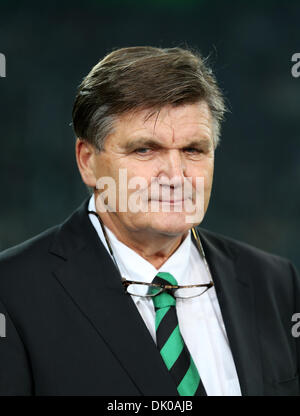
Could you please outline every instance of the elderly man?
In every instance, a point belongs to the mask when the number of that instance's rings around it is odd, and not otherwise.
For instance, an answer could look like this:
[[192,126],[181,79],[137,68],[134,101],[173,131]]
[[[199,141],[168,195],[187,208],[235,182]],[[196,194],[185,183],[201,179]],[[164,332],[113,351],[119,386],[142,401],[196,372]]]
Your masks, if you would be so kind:
[[147,46],[118,49],[108,55],[95,66],[80,85],[73,109],[77,164],[84,183],[93,191],[91,197],[65,222],[18,246],[5,251],[0,255],[0,311],[6,319],[6,336],[0,339],[0,393],[14,395],[156,395],[164,396],[249,395],[299,395],[299,342],[292,330],[293,315],[299,311],[299,278],[292,264],[287,260],[198,227],[208,207],[213,179],[214,155],[219,139],[221,123],[225,109],[222,95],[210,70],[200,56],[182,48],[162,49]]

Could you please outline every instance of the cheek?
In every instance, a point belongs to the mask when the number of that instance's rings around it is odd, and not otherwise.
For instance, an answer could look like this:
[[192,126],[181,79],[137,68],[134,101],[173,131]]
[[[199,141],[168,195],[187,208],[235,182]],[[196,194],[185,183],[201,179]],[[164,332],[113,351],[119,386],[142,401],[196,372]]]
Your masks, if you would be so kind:
[[96,165],[96,173],[98,177],[109,176],[110,176],[110,169],[112,165],[110,162],[109,158],[104,154],[103,154],[97,158]]
[[204,187],[205,189],[209,189],[211,187],[213,174],[213,163],[206,163],[201,165],[190,168],[188,172],[186,172],[186,176],[188,177],[192,177],[192,183],[195,188],[196,185],[196,179],[197,177],[202,178],[204,178]]
[[110,155],[103,154],[98,160],[97,163],[97,173],[98,177],[102,177],[105,176],[113,178],[117,183],[119,179],[119,169],[120,169],[124,168],[121,163],[120,159],[114,157],[110,157]]
[[151,179],[152,177],[156,177],[156,173],[157,169],[155,168],[155,164],[152,163],[148,161],[146,162],[135,161],[131,163],[122,165],[122,168],[127,168],[127,173],[128,179],[135,177],[142,178],[146,180],[149,185],[151,183]]

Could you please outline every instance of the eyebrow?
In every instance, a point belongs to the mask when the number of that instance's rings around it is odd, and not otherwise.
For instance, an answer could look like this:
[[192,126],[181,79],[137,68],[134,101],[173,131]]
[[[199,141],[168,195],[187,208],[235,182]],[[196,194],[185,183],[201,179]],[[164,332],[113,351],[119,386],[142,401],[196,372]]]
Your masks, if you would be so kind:
[[[123,147],[128,152],[130,152],[138,148],[144,147],[159,148],[164,148],[165,146],[160,142],[154,139],[145,137],[146,138],[140,138],[136,140],[125,143]],[[206,138],[200,138],[202,139],[195,140],[195,139],[190,142],[189,142],[183,146],[184,150],[185,148],[202,147],[209,148],[212,144],[211,140]]]

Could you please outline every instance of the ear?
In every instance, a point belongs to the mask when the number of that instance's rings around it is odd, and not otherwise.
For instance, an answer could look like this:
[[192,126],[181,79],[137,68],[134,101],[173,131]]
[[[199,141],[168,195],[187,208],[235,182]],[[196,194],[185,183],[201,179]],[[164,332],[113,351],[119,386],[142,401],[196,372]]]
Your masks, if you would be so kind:
[[79,170],[83,181],[86,185],[94,188],[96,185],[96,177],[94,169],[94,158],[96,151],[95,147],[91,144],[84,140],[77,138],[76,143],[76,159]]

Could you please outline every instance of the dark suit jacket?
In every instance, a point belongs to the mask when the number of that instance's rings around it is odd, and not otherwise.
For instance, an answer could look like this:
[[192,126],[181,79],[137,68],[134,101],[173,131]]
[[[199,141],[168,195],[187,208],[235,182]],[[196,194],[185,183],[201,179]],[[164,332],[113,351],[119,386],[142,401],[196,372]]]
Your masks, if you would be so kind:
[[[0,395],[145,395],[176,396],[177,391],[154,343],[131,297],[125,294],[115,267],[88,218],[86,201],[72,216],[63,223],[20,245],[0,253],[0,312],[6,316],[6,338],[0,338]],[[219,302],[243,395],[299,395],[299,340],[291,335],[292,315],[300,310],[300,287],[299,278],[290,262],[282,258],[264,252],[245,244],[199,228],[200,235],[214,281]]]

